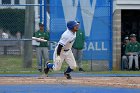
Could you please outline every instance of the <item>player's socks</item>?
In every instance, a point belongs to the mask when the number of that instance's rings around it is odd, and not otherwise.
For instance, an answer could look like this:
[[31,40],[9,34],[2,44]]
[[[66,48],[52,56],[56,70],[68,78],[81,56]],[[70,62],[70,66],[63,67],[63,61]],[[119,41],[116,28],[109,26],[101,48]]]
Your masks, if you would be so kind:
[[69,73],[74,70],[72,69],[68,66],[67,71],[66,69],[65,73]]
[[74,70],[72,69],[69,67],[68,67],[66,71],[65,70],[64,74],[67,79],[72,79],[70,73],[70,72]]
[[50,63],[48,63],[47,66],[49,69],[53,69],[54,64]]

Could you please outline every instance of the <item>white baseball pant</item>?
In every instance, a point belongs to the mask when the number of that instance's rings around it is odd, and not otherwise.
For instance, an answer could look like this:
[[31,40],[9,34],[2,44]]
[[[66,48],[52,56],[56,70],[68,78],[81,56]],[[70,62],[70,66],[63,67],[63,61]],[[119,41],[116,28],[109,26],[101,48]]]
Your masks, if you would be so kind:
[[53,60],[54,64],[53,69],[55,71],[57,71],[61,69],[62,64],[64,61],[65,60],[68,65],[69,65],[71,69],[75,69],[77,67],[76,62],[71,49],[70,49],[67,51],[65,51],[62,49],[60,54],[61,62],[56,62],[57,54],[57,49],[55,49],[53,56]]

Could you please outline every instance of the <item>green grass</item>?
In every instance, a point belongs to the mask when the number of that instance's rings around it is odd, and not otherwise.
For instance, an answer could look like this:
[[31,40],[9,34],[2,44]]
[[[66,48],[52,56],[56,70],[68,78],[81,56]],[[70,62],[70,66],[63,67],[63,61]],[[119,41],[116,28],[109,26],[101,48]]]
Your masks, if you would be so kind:
[[6,74],[4,73],[8,74],[7,73],[13,74],[14,73],[34,73],[39,72],[35,69],[37,69],[36,65],[36,61],[34,57],[33,59],[32,68],[23,68],[22,56],[15,56],[11,55],[13,56],[1,56],[0,59],[0,74],[3,74],[1,73]]
[[[32,67],[33,68],[23,68],[22,56],[16,56],[10,55],[12,56],[0,56],[0,74],[40,74],[42,73],[38,72],[37,68],[36,57],[33,58]],[[90,63],[85,61],[83,63],[83,67],[86,72],[82,72],[84,73],[97,74],[140,74],[140,71],[91,71],[90,68]],[[67,64],[64,62],[60,71],[57,72],[62,72],[67,68]],[[78,69],[74,70],[77,72],[78,72]],[[58,73],[56,72],[50,72],[53,73]]]

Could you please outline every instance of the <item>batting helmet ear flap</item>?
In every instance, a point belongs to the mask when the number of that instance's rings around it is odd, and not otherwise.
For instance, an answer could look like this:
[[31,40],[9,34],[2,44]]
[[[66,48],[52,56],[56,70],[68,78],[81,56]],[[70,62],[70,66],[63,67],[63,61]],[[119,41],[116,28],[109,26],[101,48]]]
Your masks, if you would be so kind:
[[80,23],[78,23],[75,21],[70,21],[68,22],[67,23],[67,28],[70,30],[72,30],[74,27],[75,26],[79,24]]

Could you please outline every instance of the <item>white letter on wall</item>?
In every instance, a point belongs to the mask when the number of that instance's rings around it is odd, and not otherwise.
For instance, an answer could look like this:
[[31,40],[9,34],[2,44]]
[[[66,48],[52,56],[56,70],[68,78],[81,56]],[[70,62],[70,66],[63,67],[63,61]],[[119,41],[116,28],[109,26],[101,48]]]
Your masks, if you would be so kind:
[[[90,4],[90,0],[80,0],[81,10],[82,15],[83,19],[84,29],[85,27],[85,34],[86,36],[90,36],[90,33],[92,25],[94,15],[96,3],[96,0],[93,0],[92,4]],[[68,1],[70,0],[66,0],[64,1]]]
[[78,4],[78,0],[62,0],[62,4],[64,12],[64,16],[66,21],[67,22],[71,20],[75,20],[77,11]]

